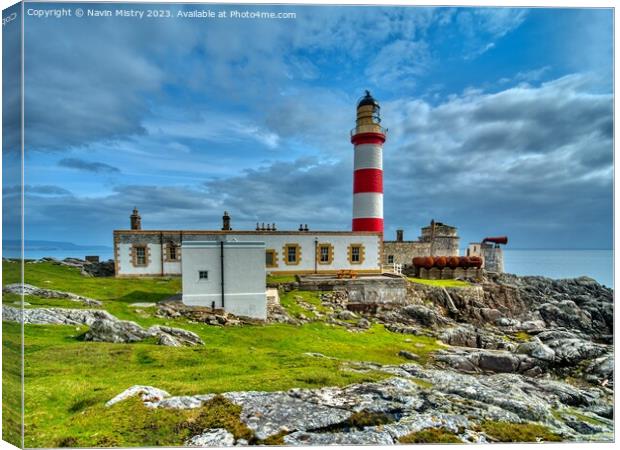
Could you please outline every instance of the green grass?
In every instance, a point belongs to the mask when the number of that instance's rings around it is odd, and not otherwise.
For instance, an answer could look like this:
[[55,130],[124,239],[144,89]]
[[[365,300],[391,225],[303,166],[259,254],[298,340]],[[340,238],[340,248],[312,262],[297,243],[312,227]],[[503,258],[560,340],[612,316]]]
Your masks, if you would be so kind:
[[322,313],[326,313],[328,309],[322,305],[319,295],[319,292],[313,291],[302,291],[295,290],[288,292],[280,294],[280,303],[287,311],[293,317],[299,318],[301,314],[311,319],[315,319],[316,315],[312,311],[308,311],[299,304],[298,298],[301,298],[302,301],[313,305],[316,309],[318,311]]
[[[72,292],[102,300],[105,309],[120,318],[134,320],[144,326],[166,323],[195,332],[206,342],[205,346],[176,348],[156,346],[151,343],[121,344],[86,342],[78,339],[88,328],[56,325],[25,325],[26,447],[82,446],[127,446],[180,445],[179,437],[172,433],[181,417],[191,412],[145,410],[139,402],[122,402],[112,408],[105,408],[103,403],[134,384],[151,385],[168,391],[173,395],[187,395],[244,390],[284,390],[294,387],[338,386],[386,378],[387,374],[376,372],[357,372],[347,369],[345,361],[368,361],[383,364],[403,363],[397,352],[404,350],[419,354],[423,363],[440,345],[431,337],[403,335],[389,332],[378,324],[361,333],[351,333],[340,327],[332,327],[318,321],[301,326],[277,324],[236,327],[215,327],[179,320],[142,317],[128,304],[137,301],[153,301],[173,295],[178,289],[178,279],[123,279],[82,277],[75,268],[45,264],[26,265],[26,283]],[[19,348],[19,324],[4,321],[3,347],[5,354]],[[8,376],[5,369],[4,392],[19,392],[19,381]],[[298,295],[320,308],[318,294],[298,291],[290,295]],[[12,417],[10,408],[18,407],[13,398],[4,397],[5,418]],[[305,352],[318,352],[335,359],[305,356]],[[4,264],[6,281],[11,284],[11,268]],[[281,441],[281,436],[272,438],[275,443]],[[45,304],[46,299],[31,299]]]
[[562,441],[561,436],[553,432],[545,426],[539,424],[527,423],[520,424],[500,421],[485,421],[480,424],[480,429],[493,438],[501,442],[555,442]]
[[452,280],[448,279],[444,280],[438,280],[422,279],[418,278],[408,277],[408,281],[415,283],[420,284],[437,287],[444,287],[448,288],[461,287],[470,287],[471,284],[465,281],[459,280]]
[[430,428],[408,434],[400,438],[399,442],[404,444],[423,443],[463,443],[456,434],[439,428]]
[[268,285],[269,283],[275,284],[292,283],[297,281],[297,279],[295,275],[267,275],[266,281]]
[[7,326],[3,322],[2,338],[2,439],[18,447],[22,447],[21,440],[21,336],[19,324],[11,324],[14,326]]

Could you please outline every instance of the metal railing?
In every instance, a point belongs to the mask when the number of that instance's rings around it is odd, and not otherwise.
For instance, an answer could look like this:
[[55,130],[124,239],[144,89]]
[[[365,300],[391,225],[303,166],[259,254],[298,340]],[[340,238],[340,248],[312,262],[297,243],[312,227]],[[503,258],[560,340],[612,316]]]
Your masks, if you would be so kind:
[[362,133],[378,133],[387,134],[388,129],[380,126],[381,125],[372,124],[374,125],[361,125],[351,129],[350,134],[352,136]]

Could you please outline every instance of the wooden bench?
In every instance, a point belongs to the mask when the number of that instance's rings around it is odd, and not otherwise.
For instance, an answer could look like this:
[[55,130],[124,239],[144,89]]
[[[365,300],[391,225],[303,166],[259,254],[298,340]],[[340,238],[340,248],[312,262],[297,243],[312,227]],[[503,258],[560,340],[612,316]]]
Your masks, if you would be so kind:
[[357,275],[353,270],[339,270],[337,273],[337,278],[340,279],[347,278],[354,279],[358,276]]

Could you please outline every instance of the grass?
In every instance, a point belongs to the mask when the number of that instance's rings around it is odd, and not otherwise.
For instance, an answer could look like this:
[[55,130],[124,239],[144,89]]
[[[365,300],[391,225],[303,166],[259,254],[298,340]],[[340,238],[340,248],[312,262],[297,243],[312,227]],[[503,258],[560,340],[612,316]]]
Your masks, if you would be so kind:
[[[364,332],[354,333],[318,322],[297,326],[282,324],[257,325],[238,327],[214,327],[181,320],[139,316],[129,304],[134,301],[153,301],[173,295],[178,289],[178,279],[104,279],[83,277],[73,268],[46,263],[26,265],[26,283],[72,292],[102,300],[105,309],[120,318],[134,320],[144,326],[166,323],[195,332],[206,342],[206,346],[174,348],[157,346],[150,343],[121,344],[80,341],[79,337],[88,328],[57,325],[25,325],[25,405],[26,447],[85,446],[135,446],[180,445],[183,436],[175,431],[181,416],[186,420],[195,420],[192,412],[147,410],[138,402],[122,402],[111,408],[103,407],[106,401],[134,384],[150,385],[166,390],[173,395],[188,395],[246,390],[272,391],[300,387],[340,386],[386,378],[387,374],[376,372],[357,372],[346,369],[344,361],[368,361],[383,364],[403,363],[397,352],[405,350],[418,354],[422,362],[441,346],[432,338],[391,333],[378,324]],[[5,421],[13,417],[12,408],[20,408],[16,398],[6,396],[10,392],[19,392],[19,381],[6,370],[9,360],[5,360],[3,400]],[[19,349],[19,324],[3,321],[3,349],[6,355]],[[320,301],[316,293],[293,292],[319,308]],[[318,352],[335,359],[309,357],[305,352]],[[10,439],[11,422],[5,422],[5,436]],[[5,265],[5,276],[10,284],[12,275]],[[271,439],[279,443],[282,436]]]
[[327,313],[327,308],[321,304],[321,301],[319,296],[319,292],[313,291],[304,291],[294,290],[280,294],[280,302],[290,315],[297,318],[302,314],[308,318],[315,319],[316,315],[312,312],[302,307],[299,303],[299,299],[314,306],[316,310],[322,313]]
[[409,281],[415,283],[420,284],[437,287],[454,288],[466,287],[470,287],[472,285],[466,281],[458,280],[453,280],[449,279],[443,280],[434,280],[409,277],[408,278]]
[[561,436],[553,432],[545,426],[539,424],[525,423],[514,423],[498,421],[485,421],[480,424],[481,430],[491,437],[501,442],[555,442],[562,441]]
[[526,342],[530,341],[531,337],[530,334],[525,331],[521,331],[514,333],[514,336],[515,340],[522,342]]
[[399,442],[404,444],[423,443],[463,443],[456,434],[439,428],[430,428],[408,434],[400,438]]
[[280,284],[297,282],[297,279],[295,275],[267,275],[267,276],[266,280],[267,284]]
[[568,407],[570,408],[562,409],[563,410],[553,409],[551,412],[554,417],[560,420],[564,420],[566,416],[571,416],[578,420],[596,426],[600,426],[605,424],[597,419],[584,414],[580,412],[574,408]]

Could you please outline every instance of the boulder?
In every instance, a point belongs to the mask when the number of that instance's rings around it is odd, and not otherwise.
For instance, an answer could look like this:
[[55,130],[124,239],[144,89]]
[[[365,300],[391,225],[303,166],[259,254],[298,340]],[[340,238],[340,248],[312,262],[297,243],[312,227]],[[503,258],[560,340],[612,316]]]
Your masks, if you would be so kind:
[[28,296],[35,296],[50,299],[65,299],[82,303],[88,306],[101,306],[102,304],[100,301],[68,292],[40,288],[29,284],[16,283],[7,285],[3,288],[3,292],[7,293],[18,294]]
[[215,429],[207,429],[202,434],[192,437],[185,442],[185,445],[192,447],[230,447],[234,445],[235,441],[233,434],[222,428]]
[[109,407],[117,403],[132,397],[139,396],[145,404],[149,404],[158,402],[170,396],[169,392],[150,386],[136,385],[127,389],[110,400],[104,406]]
[[408,351],[402,350],[400,351],[399,351],[398,355],[406,359],[416,361],[420,359],[420,358],[418,355]]
[[159,336],[159,345],[173,346],[177,347],[184,346],[204,345],[204,343],[198,335],[192,332],[186,330],[164,326],[157,325],[150,327],[147,331],[147,333]]
[[84,341],[123,343],[138,342],[154,335],[134,322],[130,321],[113,320],[105,319],[99,319],[92,323],[89,329],[84,336]]

